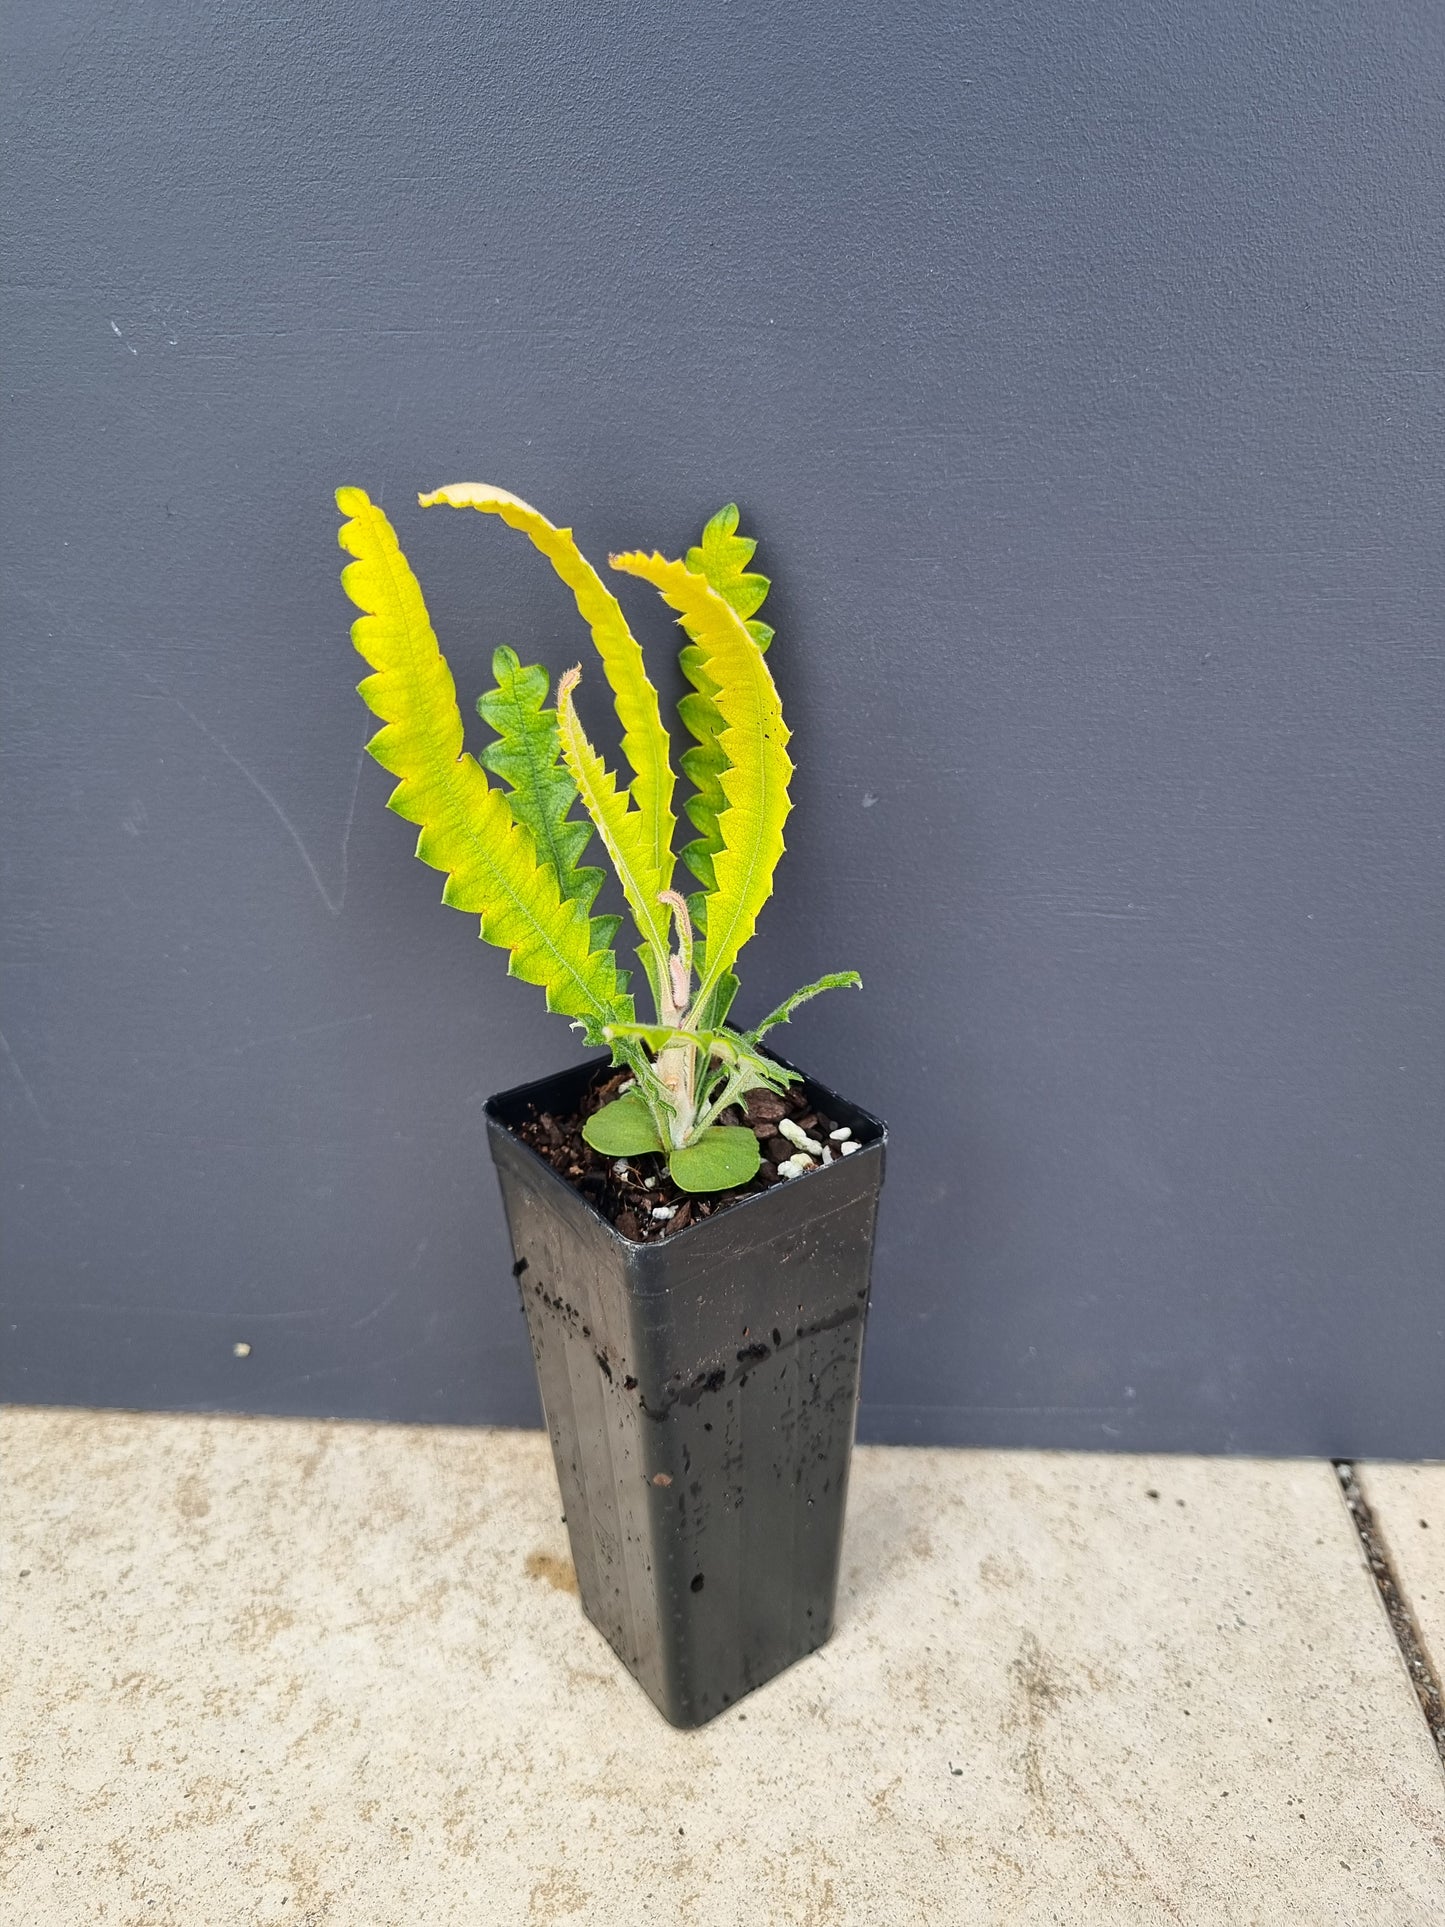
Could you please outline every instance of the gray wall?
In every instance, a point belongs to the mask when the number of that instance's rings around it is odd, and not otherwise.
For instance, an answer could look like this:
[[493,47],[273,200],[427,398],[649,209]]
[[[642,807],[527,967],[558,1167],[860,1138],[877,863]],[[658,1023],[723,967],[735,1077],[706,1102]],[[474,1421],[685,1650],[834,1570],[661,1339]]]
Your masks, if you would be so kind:
[[[384,496],[413,552],[469,700],[501,639],[565,668],[582,634],[540,558],[489,521],[410,506],[419,484],[494,478],[575,524],[585,547],[687,543],[706,512],[736,495],[775,575],[776,663],[801,765],[789,857],[745,976],[747,1010],[827,967],[861,967],[868,990],[814,1006],[788,1040],[806,1064],[889,1117],[895,1132],[866,1377],[865,1435],[899,1440],[1378,1454],[1445,1453],[1442,511],[1445,16],[1438,4],[1027,4],[494,6],[25,4],[6,29],[5,896],[6,1392],[23,1400],[517,1422],[537,1410],[480,1123],[485,1095],[570,1060],[572,1037],[438,899],[363,743],[329,491],[353,480]],[[630,598],[651,641],[669,637],[640,591]]]

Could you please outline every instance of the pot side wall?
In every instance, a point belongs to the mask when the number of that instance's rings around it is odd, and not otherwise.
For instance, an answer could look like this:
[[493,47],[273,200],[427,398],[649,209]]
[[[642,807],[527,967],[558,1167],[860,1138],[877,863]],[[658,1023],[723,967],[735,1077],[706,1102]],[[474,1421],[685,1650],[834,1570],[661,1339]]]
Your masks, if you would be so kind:
[[832,1628],[884,1145],[881,1133],[857,1155],[731,1207],[654,1246],[626,1241],[489,1110],[489,1126],[584,1610],[667,1718],[677,1726],[697,1726],[825,1641]]

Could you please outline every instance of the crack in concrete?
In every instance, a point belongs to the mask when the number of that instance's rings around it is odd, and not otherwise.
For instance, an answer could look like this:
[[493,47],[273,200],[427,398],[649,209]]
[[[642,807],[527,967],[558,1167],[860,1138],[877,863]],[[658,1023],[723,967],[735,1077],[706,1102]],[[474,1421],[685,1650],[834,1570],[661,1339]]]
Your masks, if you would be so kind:
[[1342,1495],[1435,1746],[1445,1767],[1445,1697],[1406,1595],[1391,1562],[1386,1542],[1356,1477],[1353,1461],[1332,1461]]

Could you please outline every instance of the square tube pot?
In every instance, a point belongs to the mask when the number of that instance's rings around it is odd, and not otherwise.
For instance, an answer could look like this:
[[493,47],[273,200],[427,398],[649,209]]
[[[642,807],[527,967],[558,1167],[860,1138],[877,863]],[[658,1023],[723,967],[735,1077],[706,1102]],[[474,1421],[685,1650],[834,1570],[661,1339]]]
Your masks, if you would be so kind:
[[584,1611],[667,1719],[677,1727],[697,1727],[823,1643],[832,1629],[886,1128],[876,1119],[806,1077],[801,1087],[810,1102],[853,1130],[860,1152],[748,1197],[651,1245],[628,1240],[510,1128],[536,1112],[572,1114],[601,1066],[599,1059],[493,1098],[485,1107]]

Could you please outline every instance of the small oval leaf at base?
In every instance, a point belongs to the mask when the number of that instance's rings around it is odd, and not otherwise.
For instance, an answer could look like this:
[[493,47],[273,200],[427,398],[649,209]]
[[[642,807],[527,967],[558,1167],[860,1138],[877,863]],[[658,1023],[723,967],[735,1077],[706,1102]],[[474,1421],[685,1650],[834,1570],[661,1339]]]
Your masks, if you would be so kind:
[[748,1182],[756,1175],[760,1164],[760,1152],[756,1136],[750,1128],[739,1126],[714,1126],[705,1131],[697,1141],[670,1154],[668,1168],[673,1181],[683,1190],[691,1192],[710,1192],[726,1190]]
[[599,1108],[584,1124],[582,1135],[590,1147],[606,1156],[627,1157],[660,1151],[663,1147],[654,1122],[642,1098],[632,1091]]

